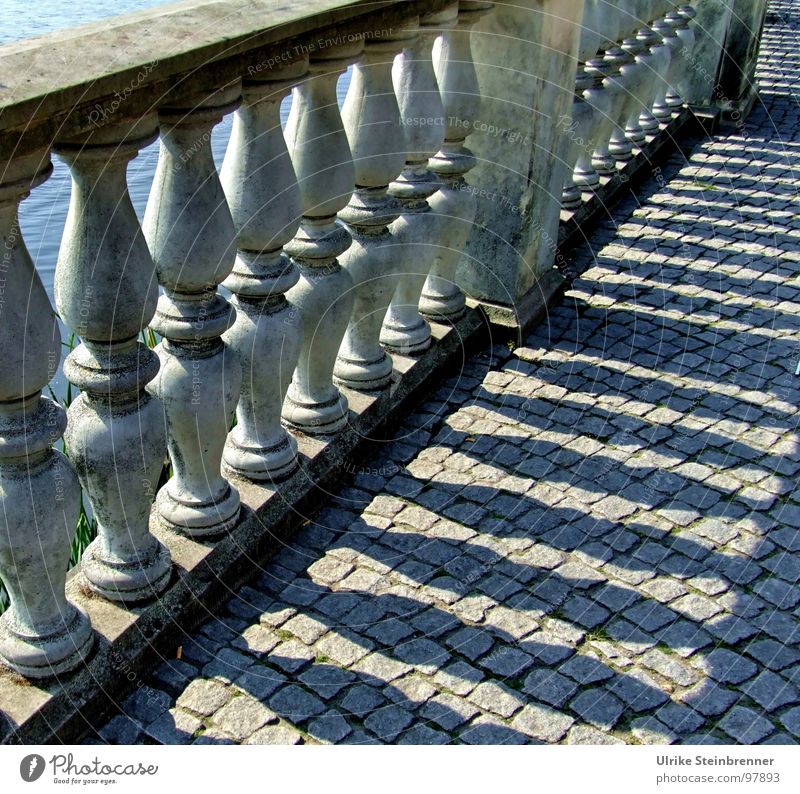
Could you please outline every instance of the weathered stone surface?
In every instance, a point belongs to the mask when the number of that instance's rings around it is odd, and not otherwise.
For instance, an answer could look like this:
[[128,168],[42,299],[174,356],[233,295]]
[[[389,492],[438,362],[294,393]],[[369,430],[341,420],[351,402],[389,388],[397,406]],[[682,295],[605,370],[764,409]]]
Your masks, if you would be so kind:
[[485,682],[478,685],[468,697],[471,701],[486,711],[508,718],[523,706],[524,701],[511,690],[501,684],[492,682]]
[[339,742],[352,731],[346,720],[340,713],[334,711],[330,711],[321,715],[309,723],[308,730],[309,735],[321,741],[329,743],[335,743]]
[[293,722],[304,721],[325,711],[325,706],[320,700],[299,686],[290,685],[278,691],[270,700],[270,705],[279,714],[288,720]]
[[373,688],[362,685],[358,685],[349,689],[340,704],[341,708],[346,712],[363,719],[386,702],[385,698]]
[[624,710],[624,705],[620,700],[609,692],[601,689],[595,690],[586,690],[576,697],[570,704],[571,709],[587,722],[602,730],[610,730],[618,721]]
[[295,745],[303,743],[303,737],[299,732],[283,725],[267,725],[254,733],[247,741],[246,743],[250,745]]
[[146,728],[147,734],[161,744],[187,744],[191,742],[197,732],[202,729],[203,723],[195,716],[180,709],[170,709]]
[[136,743],[141,733],[141,729],[139,725],[128,717],[123,715],[117,715],[108,721],[99,733],[101,739],[109,744],[126,745],[131,745]]
[[796,703],[800,701],[800,694],[795,686],[779,675],[766,669],[741,687],[742,691],[765,709],[770,712],[787,705]]
[[[554,252],[548,243],[556,239],[564,166],[549,153],[559,151],[561,132],[548,119],[568,113],[572,102],[578,27],[573,22],[583,11],[579,2],[526,2],[510,7],[499,6],[476,25],[472,38],[479,84],[484,103],[481,119],[492,119],[493,128],[505,132],[492,134],[488,127],[478,122],[468,144],[479,158],[470,180],[485,190],[484,195],[477,191],[478,205],[475,230],[487,224],[498,232],[490,237],[472,233],[467,251],[472,260],[487,263],[482,269],[468,266],[466,256],[457,273],[469,294],[501,304],[515,302],[535,287],[535,278],[553,265]],[[495,47],[496,35],[512,29],[516,34],[504,49]],[[513,106],[501,99],[512,80],[517,99]],[[541,176],[534,184],[523,177],[531,168]],[[543,76],[540,84],[534,85],[526,76],[532,71]],[[534,226],[525,221],[526,216],[540,219]],[[538,42],[549,41],[545,48]]]
[[543,705],[535,704],[528,704],[514,718],[511,725],[522,732],[536,739],[550,743],[558,742],[565,734],[574,721],[574,718]]
[[524,684],[524,691],[533,697],[556,707],[562,706],[577,690],[576,684],[568,678],[556,672],[549,670],[534,670],[526,678]]
[[364,721],[364,725],[378,737],[382,742],[392,742],[400,732],[414,720],[410,712],[397,705],[389,705],[375,711]]
[[422,717],[436,724],[451,734],[455,728],[467,721],[477,714],[479,710],[467,700],[453,695],[443,693],[429,700],[420,713]]
[[230,700],[228,704],[215,714],[213,720],[214,725],[235,739],[241,742],[248,738],[266,723],[277,722],[277,715],[253,697],[246,695],[241,695]]
[[719,726],[737,742],[744,744],[753,744],[760,741],[774,731],[774,727],[770,721],[748,708],[737,706],[727,713],[719,722]]
[[171,704],[172,698],[166,693],[148,686],[144,686],[139,689],[122,704],[122,713],[144,725],[153,722],[167,710]]
[[459,734],[459,740],[467,744],[492,745],[517,745],[529,743],[528,737],[512,727],[489,715],[483,715],[476,719]]
[[177,700],[176,705],[202,716],[209,716],[215,713],[231,699],[234,690],[219,681],[202,679],[195,679],[186,688]]

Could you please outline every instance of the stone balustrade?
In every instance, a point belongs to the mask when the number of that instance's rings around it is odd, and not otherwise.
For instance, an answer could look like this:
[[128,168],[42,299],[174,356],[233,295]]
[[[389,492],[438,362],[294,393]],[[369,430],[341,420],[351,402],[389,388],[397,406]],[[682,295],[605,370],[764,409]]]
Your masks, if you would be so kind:
[[[187,538],[212,544],[257,512],[264,496],[303,476],[304,444],[346,432],[357,407],[391,392],[415,358],[433,355],[439,338],[478,305],[515,304],[554,276],[555,246],[561,205],[571,210],[596,200],[610,177],[624,169],[681,114],[694,53],[693,7],[660,0],[540,2],[511,7],[475,0],[363,4],[313,0],[290,10],[260,1],[234,4],[224,39],[207,33],[191,44],[175,32],[191,17],[213,19],[214,3],[153,17],[148,42],[164,37],[158,59],[135,35],[141,14],[118,26],[74,32],[92,43],[81,75],[38,74],[3,88],[0,97],[0,219],[4,241],[0,334],[5,353],[0,384],[0,575],[11,603],[0,619],[0,662],[30,679],[62,674],[84,663],[93,643],[89,617],[66,596],[67,561],[82,487],[99,532],[70,576],[80,591],[127,608],[157,599],[183,574],[173,560]],[[72,176],[71,202],[55,276],[55,304],[61,319],[80,341],[64,362],[65,377],[81,392],[66,412],[42,394],[60,362],[59,326],[18,227],[17,204],[49,175],[51,152],[68,163]],[[129,200],[127,164],[160,135],[159,162],[142,224]],[[210,152],[211,129],[230,113],[234,126],[219,175]],[[499,43],[504,29],[554,55],[512,64],[519,51]],[[129,43],[110,74],[97,52],[123,38]],[[31,47],[9,46],[4,57],[10,73],[27,61]],[[337,105],[336,82],[348,68],[352,76],[343,109]],[[515,91],[515,81],[528,91],[539,82],[535,113]],[[285,131],[281,129],[280,104],[291,93],[291,113]],[[140,338],[147,327],[161,340],[153,351]],[[498,240],[521,257],[510,263]],[[53,448],[64,434],[64,453]]]

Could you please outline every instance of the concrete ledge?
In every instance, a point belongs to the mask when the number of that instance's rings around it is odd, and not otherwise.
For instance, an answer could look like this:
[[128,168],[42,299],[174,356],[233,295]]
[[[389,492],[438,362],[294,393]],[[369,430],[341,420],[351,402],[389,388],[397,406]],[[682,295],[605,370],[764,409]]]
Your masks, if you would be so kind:
[[4,68],[0,92],[0,157],[13,157],[51,145],[54,139],[81,138],[102,126],[108,118],[135,118],[152,112],[156,104],[162,105],[192,84],[219,86],[318,51],[363,36],[364,32],[401,27],[417,14],[440,10],[449,0],[289,0],[184,0],[0,46]]
[[217,542],[199,542],[154,525],[153,531],[170,549],[175,565],[171,586],[158,601],[131,610],[90,595],[78,574],[68,582],[68,595],[88,611],[97,634],[97,645],[84,668],[45,684],[33,684],[0,665],[0,744],[40,744],[77,741],[99,722],[110,706],[130,693],[141,679],[142,672],[174,655],[185,636],[258,571],[258,567],[291,538],[294,530],[324,504],[322,490],[344,479],[350,458],[362,453],[419,402],[421,395],[439,381],[451,366],[461,364],[465,356],[485,338],[486,325],[481,311],[468,310],[466,316],[453,326],[433,325],[434,346],[419,358],[394,357],[395,371],[391,389],[373,396],[345,390],[351,407],[349,427],[336,437],[323,439],[298,436],[302,466],[292,477],[275,487],[236,480],[247,513],[233,531]]
[[468,299],[468,305],[480,309],[493,329],[501,332],[505,329],[514,331],[513,336],[520,345],[524,337],[541,319],[550,305],[562,295],[567,282],[563,275],[554,267],[539,276],[536,284],[513,306],[509,306],[471,299]]
[[758,92],[757,87],[751,85],[745,94],[727,107],[723,107],[721,111],[720,125],[728,129],[740,127],[745,121],[752,111],[758,98]]

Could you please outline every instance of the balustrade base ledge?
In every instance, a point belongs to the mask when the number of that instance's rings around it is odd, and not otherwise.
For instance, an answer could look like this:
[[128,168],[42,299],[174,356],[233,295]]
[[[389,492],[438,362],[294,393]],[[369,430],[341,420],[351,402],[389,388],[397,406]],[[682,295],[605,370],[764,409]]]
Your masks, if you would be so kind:
[[169,585],[155,602],[128,608],[93,595],[80,572],[69,579],[67,595],[90,615],[97,637],[96,648],[85,664],[72,673],[42,682],[30,682],[0,665],[0,744],[75,743],[100,724],[107,711],[144,684],[144,675],[164,661],[176,658],[177,648],[187,640],[190,631],[208,617],[259,570],[258,566],[289,542],[303,520],[328,503],[327,495],[355,471],[369,448],[383,439],[449,371],[463,363],[465,355],[487,343],[487,320],[482,312],[470,308],[455,325],[432,324],[433,345],[419,358],[395,356],[392,386],[379,394],[364,394],[344,389],[350,408],[348,427],[334,438],[319,438],[297,435],[301,466],[294,475],[274,486],[233,478],[242,500],[242,518],[229,534],[215,543],[183,535],[163,527],[154,515],[151,526],[154,535],[168,547],[175,565]]
[[757,85],[750,85],[746,93],[728,105],[720,108],[720,127],[736,128],[740,126],[749,115],[759,98],[758,89]]
[[556,268],[551,268],[540,275],[533,287],[512,306],[493,303],[484,300],[478,301],[468,297],[467,304],[470,308],[481,310],[494,331],[506,338],[512,337],[519,346],[532,328],[542,320],[550,306],[562,296],[568,282]]
[[690,105],[690,109],[700,130],[709,136],[715,134],[721,125],[723,120],[723,114],[721,109],[717,106],[700,106]]

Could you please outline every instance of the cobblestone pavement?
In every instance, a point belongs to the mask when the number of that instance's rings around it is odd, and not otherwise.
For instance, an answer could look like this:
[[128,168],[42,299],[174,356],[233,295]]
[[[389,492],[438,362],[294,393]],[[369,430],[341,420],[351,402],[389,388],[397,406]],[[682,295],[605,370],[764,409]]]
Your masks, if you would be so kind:
[[762,102],[743,129],[702,144],[685,160],[656,173],[641,203],[598,232],[580,264],[587,268],[562,306],[515,351],[499,348],[475,357],[408,419],[403,437],[387,445],[257,578],[182,646],[182,659],[163,663],[100,732],[100,742],[374,743],[793,743],[800,735],[800,502],[795,486],[800,460],[797,432],[800,239],[797,190],[800,162],[800,111],[793,95],[800,74],[796,4],[775,2],[765,35],[761,68]]

